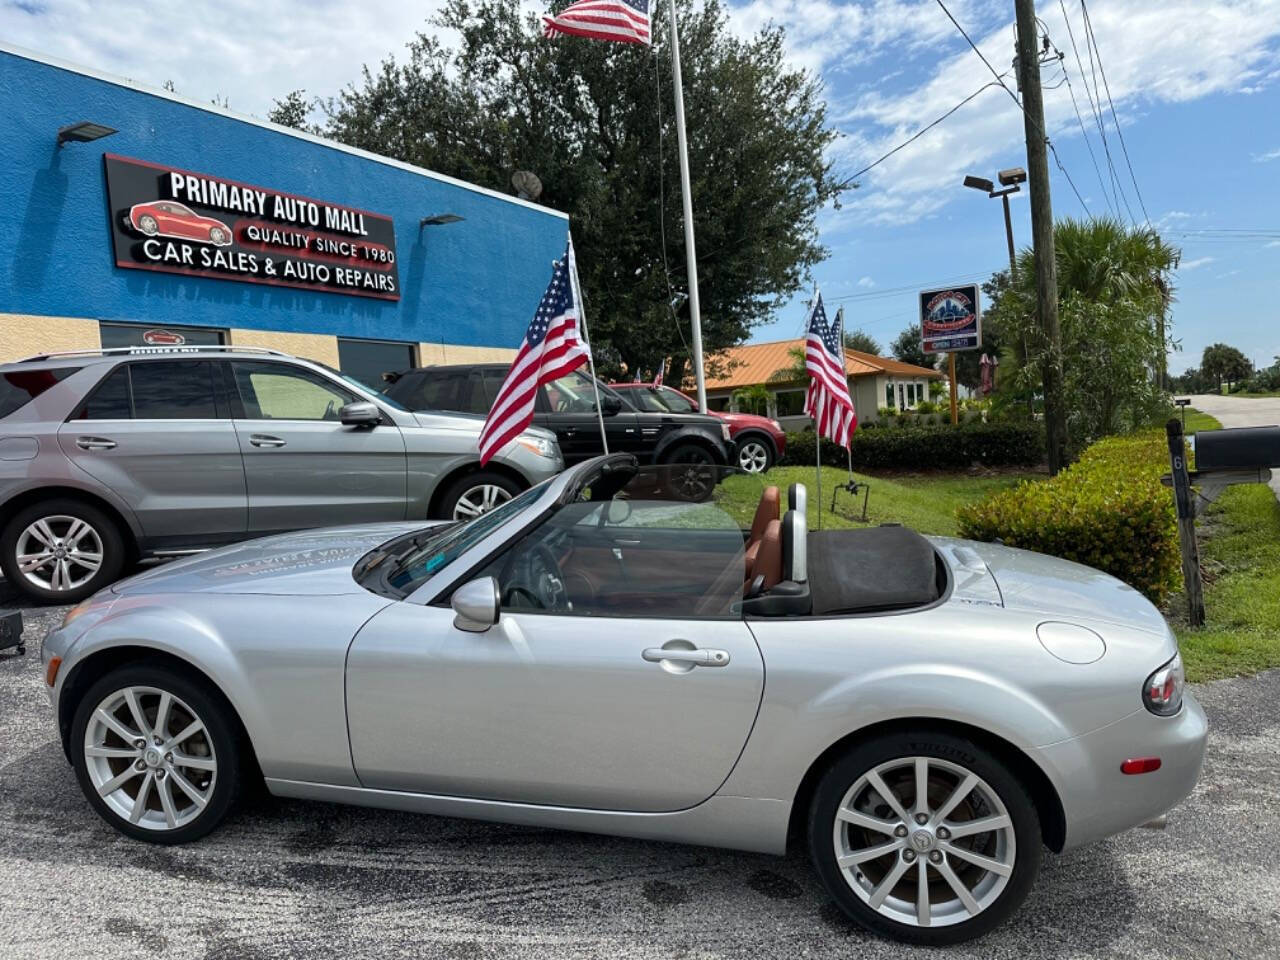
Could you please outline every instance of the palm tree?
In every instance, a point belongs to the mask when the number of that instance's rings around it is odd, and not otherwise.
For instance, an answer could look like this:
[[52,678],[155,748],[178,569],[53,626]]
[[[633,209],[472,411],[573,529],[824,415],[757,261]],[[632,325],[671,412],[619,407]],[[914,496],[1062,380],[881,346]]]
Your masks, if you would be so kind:
[[771,392],[763,385],[758,384],[736,389],[733,393],[733,397],[740,411],[763,415],[767,413],[769,402],[771,398]]

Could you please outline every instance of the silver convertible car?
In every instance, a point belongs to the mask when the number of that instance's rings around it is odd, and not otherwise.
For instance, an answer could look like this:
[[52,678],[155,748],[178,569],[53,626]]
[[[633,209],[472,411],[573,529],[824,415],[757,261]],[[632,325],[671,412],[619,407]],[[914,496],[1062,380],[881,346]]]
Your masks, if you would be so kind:
[[[826,890],[854,921],[901,941],[941,944],[977,937],[1009,916],[1032,888],[1045,846],[1059,852],[1156,819],[1193,790],[1207,738],[1204,713],[1184,687],[1176,640],[1153,605],[1118,581],[1085,566],[993,545],[923,537],[899,526],[807,532],[804,487],[762,489],[758,476],[727,476],[704,503],[678,499],[662,471],[617,455],[589,460],[470,521],[337,528],[270,537],[174,563],[118,584],[75,606],[42,645],[47,682],[64,748],[91,806],[128,837],[169,844],[197,839],[223,822],[248,781],[261,777],[274,795],[779,853],[802,841]],[[746,483],[760,492],[754,518],[733,515]]]

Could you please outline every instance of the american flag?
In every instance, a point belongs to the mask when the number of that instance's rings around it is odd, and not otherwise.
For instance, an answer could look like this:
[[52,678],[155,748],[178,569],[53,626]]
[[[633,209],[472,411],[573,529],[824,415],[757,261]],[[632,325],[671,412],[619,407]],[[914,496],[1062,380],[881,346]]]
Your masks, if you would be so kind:
[[841,446],[848,447],[857,424],[857,417],[849,391],[840,332],[828,319],[819,293],[815,297],[809,320],[805,349],[806,367],[810,380],[803,411],[814,419],[819,435],[829,438]]
[[652,385],[655,387],[659,387],[663,385],[663,381],[665,369],[670,364],[672,357],[666,357],[659,366]]
[[589,357],[588,347],[578,338],[576,309],[570,275],[572,251],[571,245],[561,260],[555,261],[551,281],[527,330],[515,360],[497,395],[479,438],[480,461],[483,466],[498,452],[529,426],[533,417],[537,392],[542,385],[560,378],[585,363]]
[[564,34],[617,42],[651,44],[650,27],[649,0],[577,0],[555,15],[544,15],[544,35],[549,38],[557,34]]

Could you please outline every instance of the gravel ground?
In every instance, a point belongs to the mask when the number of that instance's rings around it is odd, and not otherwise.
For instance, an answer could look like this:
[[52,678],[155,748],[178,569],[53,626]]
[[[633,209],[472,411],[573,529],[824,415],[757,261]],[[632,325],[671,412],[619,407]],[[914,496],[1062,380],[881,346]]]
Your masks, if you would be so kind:
[[[0,958],[196,958],[230,960],[356,957],[702,958],[889,957],[936,955],[880,941],[852,926],[828,903],[802,856],[772,857],[264,798],[198,845],[170,848],[134,843],[113,832],[90,811],[56,742],[33,643],[27,657],[0,659]],[[1194,795],[1172,814],[1167,830],[1139,830],[1061,857],[1048,856],[1039,882],[1016,918],[981,942],[935,954],[952,958],[1123,958],[1280,957],[1280,708],[1280,671],[1198,687],[1213,727],[1204,775]],[[28,636],[36,641],[62,609],[28,610]]]

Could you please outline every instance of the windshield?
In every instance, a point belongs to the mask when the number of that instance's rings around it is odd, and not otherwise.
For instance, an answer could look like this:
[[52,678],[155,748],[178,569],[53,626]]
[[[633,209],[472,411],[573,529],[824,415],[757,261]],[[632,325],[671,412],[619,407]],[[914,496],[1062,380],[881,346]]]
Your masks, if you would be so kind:
[[321,361],[309,359],[310,362],[325,369],[346,383],[378,397],[389,406],[403,412],[410,412],[406,407],[393,398],[364,382],[341,371],[336,369]]
[[539,498],[551,481],[545,480],[508,501],[472,520],[427,531],[410,539],[405,550],[391,560],[385,575],[385,583],[401,596],[407,596],[441,570]]
[[696,405],[682,393],[670,387],[656,387],[654,391],[662,403],[672,412],[681,414],[698,412]]

